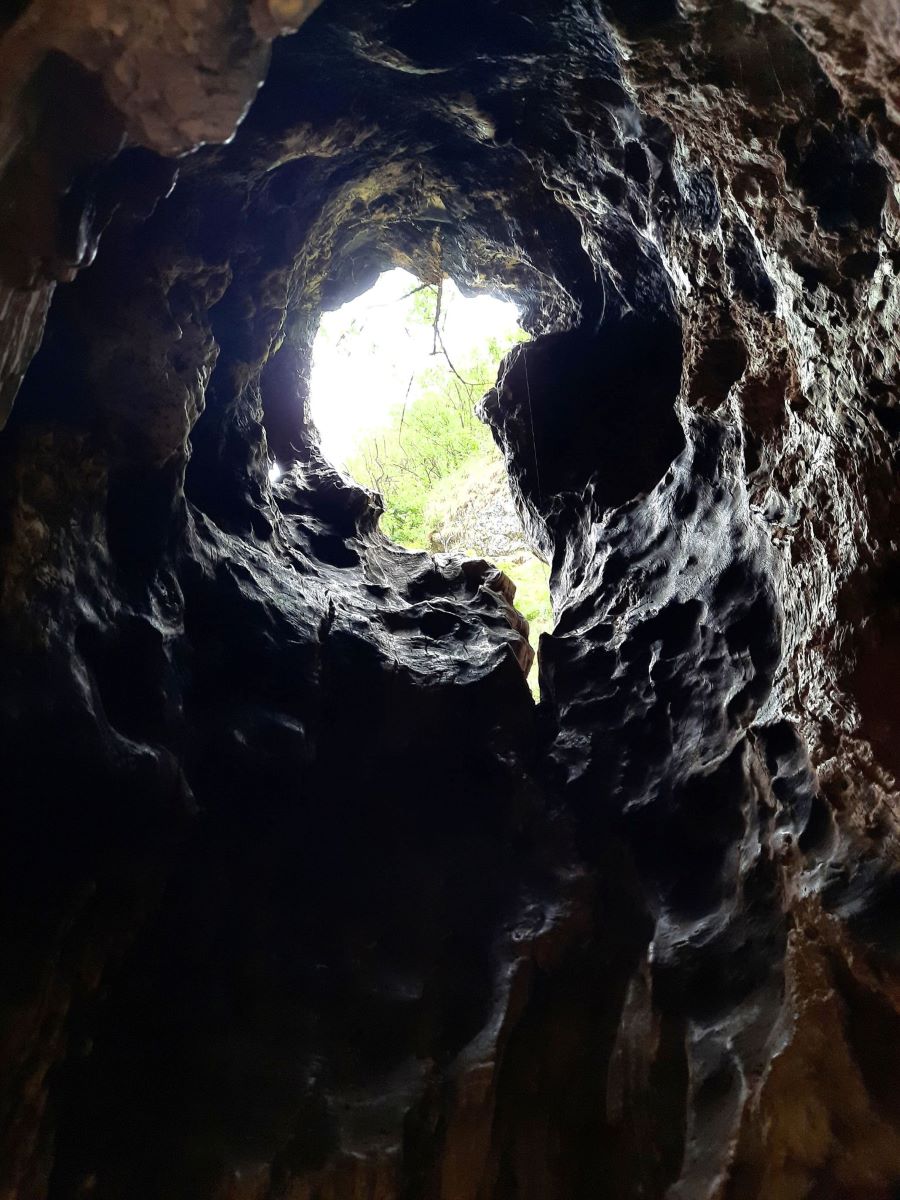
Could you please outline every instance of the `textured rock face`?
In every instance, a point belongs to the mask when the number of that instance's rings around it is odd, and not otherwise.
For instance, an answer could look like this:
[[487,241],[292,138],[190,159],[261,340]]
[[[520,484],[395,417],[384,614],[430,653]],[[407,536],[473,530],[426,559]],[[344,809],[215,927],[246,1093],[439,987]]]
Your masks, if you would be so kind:
[[444,498],[430,534],[430,549],[437,551],[464,555],[476,546],[479,552],[493,559],[517,555],[531,556],[520,519],[512,496],[504,462],[492,459],[488,465],[481,465],[461,478],[459,484],[453,481],[453,490]]
[[[13,5],[0,26],[0,310],[5,427],[0,435],[0,747],[3,765],[0,1176],[3,1197],[505,1200],[893,1197],[900,1185],[897,803],[900,613],[897,537],[897,12],[886,2],[477,2],[465,17],[443,0],[251,4]],[[317,313],[360,292],[389,264],[516,297],[535,341],[514,350],[482,408],[506,457],[514,497],[531,541],[552,563],[556,629],[540,646],[543,702],[535,709],[523,677],[531,656],[507,581],[485,565],[402,552],[377,533],[377,504],[323,463],[303,405]],[[269,457],[290,469],[270,486]]]

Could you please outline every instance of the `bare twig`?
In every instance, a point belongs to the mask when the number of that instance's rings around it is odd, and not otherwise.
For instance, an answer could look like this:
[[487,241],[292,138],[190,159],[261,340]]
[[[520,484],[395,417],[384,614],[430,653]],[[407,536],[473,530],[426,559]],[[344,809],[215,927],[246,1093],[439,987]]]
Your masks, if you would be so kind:
[[433,328],[433,344],[432,355],[438,354],[437,344],[440,337],[439,328],[439,322],[441,313],[443,294],[443,277],[441,276],[438,283],[435,314]]
[[410,377],[402,409],[398,432],[398,444],[402,448],[402,435],[406,412],[408,402],[410,393],[415,376],[413,372]]
[[771,46],[767,35],[764,35],[764,39],[771,69],[780,93],[783,102],[787,99],[776,69],[774,60],[772,55]]
[[440,333],[435,324],[435,334],[448,365],[453,373],[466,388],[474,388],[478,385],[464,379],[457,370],[450,358]]
[[404,300],[409,298],[421,291],[434,286],[429,283],[423,283],[396,299],[391,299],[366,305],[365,311],[370,311],[382,307],[391,307],[396,304],[400,303]]

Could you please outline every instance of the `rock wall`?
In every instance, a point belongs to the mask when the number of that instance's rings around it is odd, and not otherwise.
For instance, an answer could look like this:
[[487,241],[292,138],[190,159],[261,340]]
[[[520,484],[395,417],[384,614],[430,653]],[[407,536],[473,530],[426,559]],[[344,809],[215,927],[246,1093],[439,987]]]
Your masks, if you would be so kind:
[[493,456],[488,460],[479,460],[452,473],[435,500],[430,501],[426,511],[426,521],[432,528],[429,535],[429,548],[435,552],[456,554],[477,553],[491,559],[531,555],[511,491],[504,461]]
[[[0,434],[0,759],[3,765],[0,1194],[10,1200],[155,1197],[266,1200],[888,1199],[900,1189],[897,752],[900,599],[896,536],[898,248],[896,14],[888,3],[815,0],[476,0],[465,15],[445,0],[110,4],[28,2],[0,18],[0,365],[5,426]],[[512,351],[482,408],[503,451],[528,537],[552,563],[556,629],[541,644],[542,704],[534,707],[524,677],[532,656],[506,580],[486,566],[403,552],[377,533],[378,503],[324,463],[304,403],[317,314],[356,295],[390,265],[515,297],[535,340]],[[269,456],[292,468],[270,485]]]

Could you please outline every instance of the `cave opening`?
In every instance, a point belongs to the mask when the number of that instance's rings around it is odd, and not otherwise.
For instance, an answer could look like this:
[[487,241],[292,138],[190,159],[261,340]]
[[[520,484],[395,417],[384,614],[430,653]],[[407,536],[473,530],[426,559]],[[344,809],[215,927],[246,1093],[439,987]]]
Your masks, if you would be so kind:
[[[529,542],[510,489],[506,462],[478,405],[495,383],[505,355],[527,340],[514,303],[485,293],[467,295],[449,278],[427,283],[403,268],[383,272],[370,288],[336,309],[322,312],[313,346],[308,407],[323,455],[340,473],[381,498],[380,531],[403,549],[488,561],[504,572],[516,587],[516,605],[529,623],[532,646],[553,623],[549,584],[550,569]],[[534,695],[538,694],[537,655],[527,676]],[[273,461],[269,479],[277,482],[282,468]]]
[[[900,1041],[898,716],[900,376],[900,137],[895,6],[806,0],[558,0],[441,0],[146,0],[140,4],[6,2],[0,26],[0,706],[0,930],[0,1193],[5,1200],[575,1200],[724,1196],[900,1198],[900,1111],[894,1086]],[[450,380],[452,417],[501,457],[494,478],[553,578],[554,625],[541,644],[541,704],[531,703],[522,570],[458,530],[466,511],[404,532],[397,497],[330,442],[327,417],[346,399],[380,423],[399,411],[405,448],[421,398],[401,366],[375,403],[377,356],[354,334],[361,378],[320,388],[315,337],[392,268],[406,268],[404,305],[419,305],[423,369]],[[531,339],[493,357],[477,382],[451,332],[451,280],[475,302],[510,297]]]

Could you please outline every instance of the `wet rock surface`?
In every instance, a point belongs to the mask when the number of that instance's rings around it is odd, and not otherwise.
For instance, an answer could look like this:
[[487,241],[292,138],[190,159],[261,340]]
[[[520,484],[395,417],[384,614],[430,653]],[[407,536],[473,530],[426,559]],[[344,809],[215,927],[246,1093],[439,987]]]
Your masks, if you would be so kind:
[[[0,614],[0,760],[3,764],[0,1175],[4,1197],[507,1200],[893,1197],[900,1184],[897,796],[900,636],[897,548],[897,30],[889,5],[813,2],[474,3],[466,17],[441,0],[250,4],[46,5],[33,0],[0,19],[0,324]],[[503,452],[526,535],[551,564],[557,628],[541,644],[542,703],[534,707],[524,677],[532,658],[507,580],[486,564],[400,551],[377,532],[378,503],[323,462],[304,405],[317,314],[360,293],[389,265],[513,297],[534,340],[513,350],[481,408]]]

